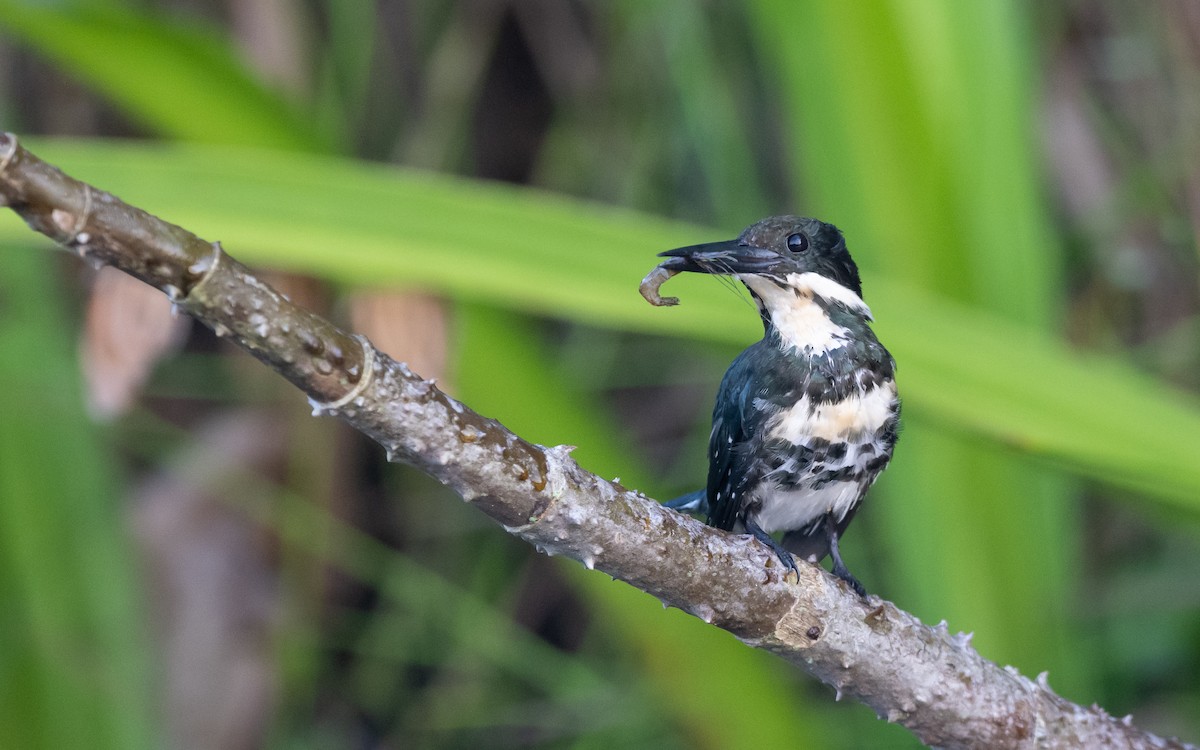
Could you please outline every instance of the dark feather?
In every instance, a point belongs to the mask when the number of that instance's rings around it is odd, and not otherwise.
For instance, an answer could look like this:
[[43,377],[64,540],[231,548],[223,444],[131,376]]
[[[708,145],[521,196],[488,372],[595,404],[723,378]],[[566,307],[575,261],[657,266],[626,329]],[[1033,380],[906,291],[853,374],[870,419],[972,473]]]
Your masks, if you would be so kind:
[[739,520],[746,501],[746,493],[758,485],[767,469],[762,460],[762,445],[765,424],[774,412],[755,402],[770,390],[765,386],[779,377],[780,354],[778,348],[763,340],[746,349],[732,364],[723,378],[713,415],[713,426],[709,446],[710,463],[707,486],[710,515],[709,524],[731,531]]

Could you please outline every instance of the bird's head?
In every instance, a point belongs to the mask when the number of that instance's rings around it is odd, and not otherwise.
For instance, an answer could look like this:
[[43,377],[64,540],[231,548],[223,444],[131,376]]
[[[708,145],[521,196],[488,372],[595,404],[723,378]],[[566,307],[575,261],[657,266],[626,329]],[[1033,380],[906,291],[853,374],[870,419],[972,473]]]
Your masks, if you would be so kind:
[[778,216],[764,219],[748,227],[736,239],[689,246],[662,252],[659,256],[668,258],[661,266],[671,271],[685,271],[738,277],[754,292],[763,281],[779,286],[808,282],[809,287],[833,289],[828,282],[832,282],[850,292],[861,302],[862,291],[858,269],[847,249],[843,234],[834,226],[815,219],[792,216]]

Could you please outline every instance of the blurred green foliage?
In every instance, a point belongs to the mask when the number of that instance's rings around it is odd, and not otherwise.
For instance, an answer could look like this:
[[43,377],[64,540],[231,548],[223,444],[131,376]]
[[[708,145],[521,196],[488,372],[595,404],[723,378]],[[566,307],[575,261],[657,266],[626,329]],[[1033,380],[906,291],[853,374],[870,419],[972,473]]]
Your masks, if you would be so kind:
[[107,462],[97,430],[89,423],[77,394],[81,392],[61,285],[55,282],[53,258],[40,250],[10,243],[0,255],[0,294],[5,302],[0,324],[0,457],[0,587],[5,603],[0,636],[0,745],[7,747],[57,747],[97,744],[110,747],[153,747],[158,736],[146,689],[151,660],[144,646],[150,629],[135,589],[138,584],[121,519],[115,466]]
[[[0,3],[0,33],[84,83],[156,142],[26,139],[37,152],[75,175],[213,240],[247,263],[319,277],[341,288],[429,288],[454,301],[454,391],[468,403],[537,442],[576,444],[583,465],[664,498],[701,482],[706,411],[724,362],[756,335],[757,322],[742,302],[706,279],[674,279],[681,309],[650,309],[635,292],[658,250],[732,233],[761,216],[788,211],[819,215],[846,230],[883,338],[899,362],[906,426],[897,456],[845,545],[867,587],[925,618],[973,632],[982,654],[1032,674],[1049,669],[1053,685],[1071,700],[1148,713],[1164,731],[1200,733],[1200,685],[1185,676],[1200,657],[1194,541],[1200,492],[1200,403],[1121,351],[1081,353],[1061,341],[1079,303],[1069,291],[1071,237],[1048,192],[1036,130],[1044,44],[1034,27],[1053,27],[1053,14],[1006,2],[759,0],[736,7],[673,1],[573,5],[599,43],[563,56],[538,45],[523,5],[415,3],[410,29],[385,29],[390,12],[328,0],[307,20],[324,31],[310,46],[313,85],[306,99],[276,92],[240,61],[232,31],[120,3]],[[249,520],[279,535],[287,614],[278,652],[279,702],[269,731],[273,746],[349,746],[360,731],[404,745],[734,746],[911,746],[912,738],[729,637],[575,565],[548,565],[402,470],[387,474],[408,544],[331,515],[322,499],[335,439],[322,427],[300,428],[292,463],[309,468],[269,492],[271,507],[230,499]],[[53,290],[49,255],[7,249],[0,267],[0,334],[9,366],[0,369],[0,525],[7,609],[0,637],[0,744],[152,747],[168,731],[153,692],[145,608],[117,514],[117,466],[168,461],[161,424],[142,407],[106,442],[84,416],[66,344],[77,327]],[[492,100],[505,49],[524,48],[546,55],[530,70],[550,104],[526,188],[364,162],[363,156],[448,172],[514,177],[489,161],[480,139],[517,115]],[[568,592],[553,617],[583,620],[587,634],[567,647],[516,625],[524,592],[549,578]],[[1117,525],[1166,518],[1184,531],[1144,531],[1151,544],[1183,549],[1156,565],[1105,553],[1094,537],[1114,513]],[[698,391],[668,450],[653,449],[635,405],[675,387]],[[375,593],[374,605],[318,616],[327,606],[315,560]],[[374,66],[406,54],[418,85],[397,81],[390,98],[380,95]],[[31,234],[5,213],[0,229],[3,246],[30,245]],[[196,387],[163,373],[155,387],[169,394]],[[236,404],[253,386],[216,394]],[[5,129],[29,127],[15,114]]]

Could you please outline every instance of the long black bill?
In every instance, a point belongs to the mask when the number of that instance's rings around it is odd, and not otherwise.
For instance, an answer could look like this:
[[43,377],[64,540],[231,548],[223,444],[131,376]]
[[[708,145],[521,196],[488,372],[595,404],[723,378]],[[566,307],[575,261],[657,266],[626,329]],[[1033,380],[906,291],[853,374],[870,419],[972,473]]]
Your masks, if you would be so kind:
[[659,257],[669,258],[660,267],[673,271],[683,271],[724,275],[766,273],[779,261],[779,255],[772,251],[748,245],[742,244],[737,240],[727,240],[678,248],[659,253]]

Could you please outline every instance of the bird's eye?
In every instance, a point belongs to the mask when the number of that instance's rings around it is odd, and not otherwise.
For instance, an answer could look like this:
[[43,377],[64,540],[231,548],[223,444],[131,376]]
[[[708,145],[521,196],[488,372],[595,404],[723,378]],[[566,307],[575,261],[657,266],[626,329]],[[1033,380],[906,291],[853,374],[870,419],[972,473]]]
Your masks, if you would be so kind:
[[809,248],[809,241],[807,235],[800,233],[796,233],[788,236],[786,240],[786,244],[789,250],[795,253],[801,253],[805,251]]

